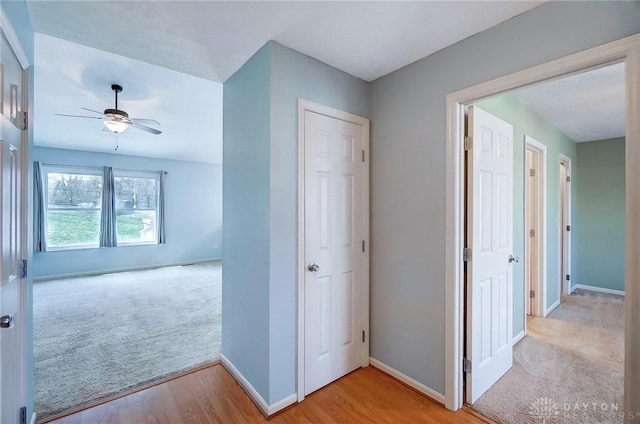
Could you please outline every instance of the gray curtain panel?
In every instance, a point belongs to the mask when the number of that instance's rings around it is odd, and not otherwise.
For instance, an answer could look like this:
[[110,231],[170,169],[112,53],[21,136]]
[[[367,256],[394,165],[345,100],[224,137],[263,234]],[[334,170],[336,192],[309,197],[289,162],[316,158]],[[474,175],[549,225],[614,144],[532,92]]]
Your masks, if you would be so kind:
[[46,203],[45,190],[42,166],[41,162],[35,161],[34,164],[34,240],[34,247],[35,251],[40,252],[46,251],[46,230],[45,209]]
[[160,171],[159,182],[158,205],[157,228],[157,236],[158,244],[166,244],[165,223],[165,199],[164,190],[166,171]]
[[100,229],[100,247],[117,247],[117,242],[116,220],[115,197],[115,187],[113,171],[111,167],[104,167],[101,216]]

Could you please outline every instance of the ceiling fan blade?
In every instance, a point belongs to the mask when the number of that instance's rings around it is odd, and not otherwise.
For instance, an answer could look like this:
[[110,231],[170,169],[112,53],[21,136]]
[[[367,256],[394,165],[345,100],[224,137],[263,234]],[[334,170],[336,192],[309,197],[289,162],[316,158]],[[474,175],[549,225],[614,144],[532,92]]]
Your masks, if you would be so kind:
[[78,115],[60,114],[54,114],[58,116],[71,117],[80,118],[97,119],[102,120],[105,118],[103,117],[85,116]]
[[131,121],[136,123],[143,124],[152,124],[160,126],[161,125],[158,121],[153,119],[133,118],[129,118]]
[[150,133],[155,134],[161,134],[161,131],[158,130],[144,125],[139,124],[135,122],[131,122],[131,127],[143,130]]
[[100,112],[92,109],[81,107],[81,109],[92,112],[96,113],[100,115],[104,115],[103,112]]

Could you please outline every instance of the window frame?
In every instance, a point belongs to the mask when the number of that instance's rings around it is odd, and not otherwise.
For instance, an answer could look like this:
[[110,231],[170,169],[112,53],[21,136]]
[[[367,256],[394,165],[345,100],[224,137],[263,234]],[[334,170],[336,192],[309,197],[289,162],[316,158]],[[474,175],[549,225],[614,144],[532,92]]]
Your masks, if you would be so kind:
[[[101,184],[104,185],[104,174],[101,168],[80,166],[60,165],[48,165],[42,164],[44,192],[44,209],[45,223],[44,223],[46,243],[46,251],[59,251],[76,250],[95,249],[99,248],[99,237],[96,245],[90,245],[82,244],[67,246],[51,246],[49,236],[49,174],[85,175],[96,176],[101,177]],[[102,203],[99,208],[93,208],[101,214],[102,207]],[[66,210],[63,208],[55,208],[61,210]],[[72,211],[73,208],[65,208]],[[99,227],[98,229],[98,238],[99,236]]]
[[[50,246],[49,229],[49,174],[85,175],[90,176],[97,176],[101,178],[102,187],[104,187],[104,167],[48,164],[42,164],[42,174],[44,189],[44,215],[45,219],[44,226],[44,235],[46,239],[46,247],[45,252],[76,250],[100,249],[99,241],[95,244],[88,245],[54,246]],[[156,218],[154,229],[154,240],[150,241],[132,241],[125,242],[118,240],[117,247],[137,246],[148,245],[158,245],[158,225],[159,203],[160,175],[160,171],[154,171],[134,170],[113,168],[114,183],[116,178],[130,178],[153,179],[155,183],[154,187],[155,195],[153,208],[145,208],[139,210],[154,210]],[[95,210],[102,214],[102,203],[99,208],[85,208]],[[117,202],[117,197],[114,185],[114,202]],[[123,209],[116,206],[116,216],[118,210]],[[117,215],[116,217],[116,232],[117,230]],[[65,211],[66,208],[58,208]],[[100,230],[98,227],[98,238]]]
[[118,240],[118,247],[149,245],[158,245],[158,222],[160,177],[159,172],[155,171],[130,170],[113,168],[114,184],[114,200],[116,204],[115,210],[116,214],[116,235],[117,233],[117,213],[119,209],[117,205],[118,200],[115,188],[115,178],[129,178],[152,179],[155,181],[154,190],[154,208],[138,209],[141,210],[154,210],[156,215],[154,230],[154,241],[142,241],[126,242]]

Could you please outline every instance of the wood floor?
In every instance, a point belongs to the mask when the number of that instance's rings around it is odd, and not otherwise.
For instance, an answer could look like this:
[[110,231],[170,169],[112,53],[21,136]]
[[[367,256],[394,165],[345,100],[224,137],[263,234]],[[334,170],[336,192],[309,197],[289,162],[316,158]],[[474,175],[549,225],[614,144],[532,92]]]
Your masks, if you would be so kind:
[[[51,422],[57,424],[145,424],[238,423],[263,423],[267,421],[238,384],[222,365],[215,365],[159,385]],[[356,371],[326,387],[311,394],[302,402],[267,420],[271,424],[308,423],[483,423],[488,422],[466,410],[452,412],[411,389],[391,377],[372,367],[367,367]]]

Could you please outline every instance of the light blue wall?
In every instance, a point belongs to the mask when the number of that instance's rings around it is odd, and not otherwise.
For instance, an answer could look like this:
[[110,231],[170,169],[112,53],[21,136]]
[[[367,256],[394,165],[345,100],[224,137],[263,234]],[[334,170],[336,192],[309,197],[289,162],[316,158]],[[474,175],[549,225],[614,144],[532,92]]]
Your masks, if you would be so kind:
[[[546,232],[547,240],[547,287],[545,304],[547,308],[559,300],[560,292],[559,235],[559,153],[572,158],[573,172],[577,167],[577,146],[575,142],[548,124],[515,97],[508,95],[504,95],[478,103],[481,108],[514,126],[514,255],[524,258],[524,175],[525,155],[524,136],[527,135],[547,146],[546,200],[547,212]],[[513,336],[524,330],[525,299],[524,294],[524,260],[514,266],[514,300],[516,307],[514,313]],[[572,190],[572,200],[575,204],[577,195],[576,190]],[[578,179],[573,175],[573,185],[577,184]],[[572,213],[575,217],[575,208]]]
[[222,204],[222,171],[220,165],[182,161],[166,160],[111,154],[38,147],[33,147],[32,160],[48,164],[98,167],[109,166],[116,168],[149,171],[167,171],[165,190],[166,227],[167,243],[162,245],[125,246],[114,248],[77,249],[60,251],[38,252],[34,254],[32,269],[34,277],[50,276],[121,269],[134,267],[151,266],[222,257]]
[[222,300],[222,352],[255,388],[263,399],[268,399],[269,389],[269,317],[270,219],[270,46],[266,45],[224,83],[223,126],[223,248],[225,253],[224,262]]
[[582,284],[604,288],[625,291],[625,138],[578,143],[577,152],[579,165],[578,170],[577,202],[573,203],[573,210],[576,214],[572,247],[576,258],[573,262],[574,276],[572,284]]
[[444,393],[445,338],[445,98],[448,93],[611,41],[640,32],[640,4],[636,2],[549,2],[375,81],[371,88],[372,150],[371,193],[372,244],[371,255],[371,355],[381,361],[440,393]]
[[273,403],[295,392],[296,334],[296,309],[297,305],[296,270],[296,251],[297,235],[296,231],[297,209],[297,99],[301,98],[362,116],[368,116],[368,87],[367,83],[321,62],[271,41],[271,154],[270,158],[271,227],[270,306],[270,381],[269,402]]
[[224,236],[225,266],[223,290],[223,354],[228,357],[268,403],[272,404],[294,393],[296,389],[296,309],[297,301],[296,278],[297,160],[297,99],[302,98],[361,115],[368,115],[367,83],[309,57],[270,41],[225,84],[224,135]]
[[34,33],[28,9],[24,0],[10,1],[0,0],[2,13],[6,15],[10,22],[30,63],[33,64],[34,52]]

